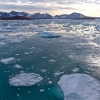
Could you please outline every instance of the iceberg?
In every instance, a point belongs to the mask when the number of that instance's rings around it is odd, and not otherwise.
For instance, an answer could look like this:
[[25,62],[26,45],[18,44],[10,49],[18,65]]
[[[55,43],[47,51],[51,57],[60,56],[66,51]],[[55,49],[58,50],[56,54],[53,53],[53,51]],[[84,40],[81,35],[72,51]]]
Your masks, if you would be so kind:
[[11,86],[15,86],[15,87],[19,86],[23,86],[27,87],[28,86],[32,86],[37,83],[41,81],[43,79],[39,74],[31,73],[23,73],[25,72],[18,74],[20,75],[15,75],[15,76],[9,79],[9,82]]
[[60,35],[49,32],[40,32],[35,35],[41,37],[46,38],[57,38],[62,36]]
[[100,100],[100,84],[97,80],[86,74],[80,74],[76,73],[78,74],[63,75],[58,82],[58,84],[61,88],[64,94],[64,100]]

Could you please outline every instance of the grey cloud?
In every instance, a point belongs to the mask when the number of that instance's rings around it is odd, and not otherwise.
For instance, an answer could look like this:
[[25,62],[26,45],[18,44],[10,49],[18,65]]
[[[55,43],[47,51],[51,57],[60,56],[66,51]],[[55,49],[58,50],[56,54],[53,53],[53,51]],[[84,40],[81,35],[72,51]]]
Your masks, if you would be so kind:
[[85,3],[89,3],[98,4],[99,6],[100,2],[99,0],[0,0],[0,8],[1,12],[3,10],[7,11],[6,10],[10,11],[13,10],[29,11],[46,11],[50,10],[48,11],[60,9],[71,10],[81,10],[82,12],[82,9],[80,9],[77,7],[71,6],[74,4],[76,4],[78,7],[78,4]]
[[4,5],[0,5],[0,9],[5,10],[5,9],[10,10],[24,10],[22,11],[27,10],[25,11],[30,10],[31,11],[44,10],[54,10],[51,8],[45,7],[41,5],[42,6],[36,7],[38,6],[33,6],[27,5],[21,6],[23,5],[19,6],[21,5],[12,5],[14,4],[9,5],[3,4]]
[[26,2],[37,3],[35,2],[44,3],[56,3],[69,4],[77,3],[81,2],[86,3],[100,3],[100,1],[98,0],[71,0],[73,1],[69,0],[0,0],[0,2],[6,2],[4,3],[9,2],[15,2],[13,3],[19,2],[26,3],[24,2],[28,3]]

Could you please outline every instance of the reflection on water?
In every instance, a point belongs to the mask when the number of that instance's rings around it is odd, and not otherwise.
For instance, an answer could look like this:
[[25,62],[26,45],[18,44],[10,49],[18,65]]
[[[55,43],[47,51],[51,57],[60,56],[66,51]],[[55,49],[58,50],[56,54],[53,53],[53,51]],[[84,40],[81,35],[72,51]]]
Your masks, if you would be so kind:
[[[54,20],[50,19],[52,20],[44,20],[22,21],[0,21],[0,74],[1,72],[0,79],[0,100],[63,100],[63,92],[62,95],[61,96],[57,95],[63,91],[61,91],[58,87],[57,83],[60,77],[65,74],[81,73],[85,73],[90,75],[100,80],[100,72],[99,74],[100,68],[100,33],[100,21],[92,20],[94,21],[86,20],[82,21],[74,20]],[[40,75],[43,79],[42,81],[30,87],[14,87],[9,84],[9,79],[24,72],[27,73],[35,73]],[[36,35],[36,34],[41,33],[47,33],[57,34],[55,35],[60,37],[58,38],[42,38]],[[14,60],[10,61],[9,62],[7,58],[14,58]],[[21,68],[18,68],[19,65]],[[56,92],[60,92],[57,94],[56,93]],[[6,59],[6,61],[4,60],[2,59]],[[14,66],[18,65],[17,67]],[[1,61],[3,60],[4,62]]]

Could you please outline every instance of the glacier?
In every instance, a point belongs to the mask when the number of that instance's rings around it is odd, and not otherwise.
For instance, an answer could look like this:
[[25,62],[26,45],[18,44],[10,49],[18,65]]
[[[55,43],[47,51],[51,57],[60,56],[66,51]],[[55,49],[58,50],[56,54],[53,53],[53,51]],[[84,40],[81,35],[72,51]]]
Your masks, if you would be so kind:
[[61,88],[62,92],[63,90],[64,96],[64,100],[100,100],[100,84],[97,80],[86,74],[82,74],[76,73],[78,74],[63,75],[58,82],[58,84]]

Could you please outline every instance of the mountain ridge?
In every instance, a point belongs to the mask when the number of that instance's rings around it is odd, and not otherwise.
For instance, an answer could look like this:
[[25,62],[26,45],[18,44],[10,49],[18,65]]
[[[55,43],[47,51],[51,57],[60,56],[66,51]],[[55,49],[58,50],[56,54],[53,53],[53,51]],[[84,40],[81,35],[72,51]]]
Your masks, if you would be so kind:
[[[12,11],[8,13],[6,12],[0,12],[0,19],[5,18],[9,18],[10,16],[10,18],[18,16],[16,17],[20,16],[19,17],[23,16],[27,18],[26,19],[30,18],[31,19],[84,19],[89,18],[87,19],[92,19],[95,17],[88,17],[80,13],[74,12],[70,14],[65,14],[57,15],[53,16],[47,13],[42,14],[38,12],[39,13],[30,14],[26,12],[20,12]],[[25,19],[25,18],[24,17],[24,19]]]

